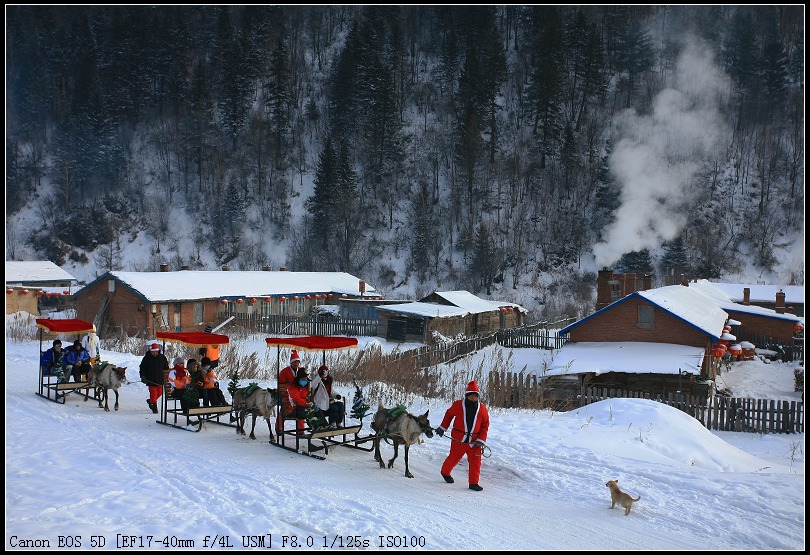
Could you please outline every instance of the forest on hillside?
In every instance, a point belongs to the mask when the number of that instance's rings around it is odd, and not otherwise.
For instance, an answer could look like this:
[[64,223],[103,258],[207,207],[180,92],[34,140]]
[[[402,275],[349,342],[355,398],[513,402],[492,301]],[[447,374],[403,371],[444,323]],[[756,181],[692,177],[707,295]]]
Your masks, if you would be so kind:
[[[161,262],[208,270],[212,264],[247,270],[284,265],[295,271],[344,271],[369,278],[378,290],[427,293],[432,283],[488,296],[493,290],[566,280],[575,298],[578,281],[592,294],[593,266],[667,276],[692,275],[710,279],[739,270],[742,258],[764,272],[774,268],[780,247],[802,239],[804,217],[804,6],[30,6],[6,6],[6,258],[15,259],[28,247],[41,259],[95,264],[101,270],[157,270]],[[158,246],[140,267],[122,267],[123,250],[136,234],[151,238]],[[188,212],[195,249],[183,252],[174,239],[178,231],[167,206]],[[15,225],[13,216],[28,207],[36,211],[36,226]],[[287,260],[274,259],[267,245],[285,245]],[[581,269],[590,255],[590,274]]]

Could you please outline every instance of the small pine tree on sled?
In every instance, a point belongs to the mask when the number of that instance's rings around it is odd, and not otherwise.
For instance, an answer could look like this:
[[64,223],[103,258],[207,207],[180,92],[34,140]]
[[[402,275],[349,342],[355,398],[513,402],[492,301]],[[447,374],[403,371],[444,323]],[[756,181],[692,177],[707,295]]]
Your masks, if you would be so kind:
[[352,418],[362,421],[367,416],[370,409],[369,405],[366,402],[361,388],[357,385],[356,380],[354,380],[355,392],[350,415]]
[[238,372],[238,368],[235,368],[231,374],[227,389],[233,400],[235,393],[239,386],[238,383],[239,379]]

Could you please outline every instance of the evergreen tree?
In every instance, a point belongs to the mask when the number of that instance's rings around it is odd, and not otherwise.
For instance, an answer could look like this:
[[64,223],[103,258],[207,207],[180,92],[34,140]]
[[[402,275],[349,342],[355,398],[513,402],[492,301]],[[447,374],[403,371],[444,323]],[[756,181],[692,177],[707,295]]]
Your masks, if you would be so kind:
[[355,394],[353,399],[351,412],[350,414],[351,418],[362,421],[368,414],[370,410],[370,406],[366,403],[364,395],[356,380],[353,380],[353,384],[355,388]]
[[538,144],[540,155],[540,168],[546,168],[546,157],[554,154],[559,143],[562,126],[561,117],[561,105],[563,98],[564,60],[564,36],[558,8],[554,7],[537,8],[543,13],[542,29],[535,42],[533,51],[535,64],[531,71],[530,81],[526,91],[526,103],[533,120],[533,132],[539,135]]
[[664,275],[672,277],[671,282],[676,283],[679,281],[681,274],[689,275],[689,268],[683,236],[679,235],[678,237],[664,244],[664,253],[662,257],[661,264]]
[[320,242],[325,251],[328,247],[329,239],[333,231],[334,222],[332,218],[333,214],[332,206],[338,197],[339,183],[339,161],[331,137],[327,137],[324,147],[317,164],[314,182],[314,194],[306,202],[308,211],[312,218],[312,236]]
[[637,273],[641,274],[648,273],[652,273],[653,269],[650,257],[650,253],[648,249],[641,249],[643,250],[625,253],[615,265],[616,270],[625,273]]
[[653,49],[652,40],[648,32],[643,28],[642,23],[639,19],[633,18],[625,25],[618,37],[616,62],[619,70],[625,72],[627,76],[627,93],[625,107],[630,109],[633,92],[636,86],[636,82],[639,75],[651,69],[655,58]]

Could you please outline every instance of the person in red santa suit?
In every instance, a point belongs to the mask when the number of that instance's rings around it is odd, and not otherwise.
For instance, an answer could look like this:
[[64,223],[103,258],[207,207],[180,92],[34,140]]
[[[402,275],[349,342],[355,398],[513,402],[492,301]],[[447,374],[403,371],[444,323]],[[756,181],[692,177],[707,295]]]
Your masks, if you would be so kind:
[[289,414],[295,408],[291,405],[287,392],[289,385],[295,381],[300,367],[301,360],[296,350],[292,350],[290,358],[290,364],[280,371],[278,379],[278,392],[281,405],[281,410],[276,419],[276,428],[277,432],[282,432],[284,416]]
[[486,406],[479,401],[479,389],[476,381],[470,381],[466,389],[464,399],[455,401],[446,412],[440,426],[436,430],[437,435],[442,436],[452,423],[450,452],[443,464],[441,470],[441,475],[448,484],[454,482],[451,472],[466,454],[469,470],[469,488],[475,491],[479,491],[483,489],[479,484],[482,457],[489,426],[489,415]]

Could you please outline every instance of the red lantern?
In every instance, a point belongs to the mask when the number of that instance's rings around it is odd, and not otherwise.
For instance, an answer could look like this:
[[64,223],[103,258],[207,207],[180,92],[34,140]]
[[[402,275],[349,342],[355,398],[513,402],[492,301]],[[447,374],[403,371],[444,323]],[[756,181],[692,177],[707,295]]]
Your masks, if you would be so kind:
[[68,295],[70,295],[70,291],[69,290],[65,290],[64,289],[63,294],[67,296]]
[[24,289],[20,292],[24,295],[28,295],[29,293],[30,292],[26,289]]
[[46,295],[47,298],[51,298],[53,294],[51,292],[47,292]]
[[333,298],[333,294],[330,293],[324,296],[328,299],[332,299]]
[[306,295],[305,298],[307,300],[311,300],[312,296],[311,298],[311,295]]
[[228,301],[224,299],[223,299],[219,302],[223,305],[227,305],[228,303]]
[[270,298],[264,298],[264,302],[269,304],[270,303],[272,302],[272,299]]
[[13,294],[13,289],[7,289],[7,294],[9,295]]
[[249,301],[250,304],[255,304],[257,299],[255,298],[250,298]]
[[342,293],[341,298],[348,298],[348,295],[347,294],[343,294]]
[[238,300],[237,298],[235,302],[238,304],[242,304],[243,303],[243,299],[239,298]]
[[44,295],[43,291],[40,290],[36,292],[36,296],[39,298],[40,298]]
[[716,346],[712,348],[711,353],[712,357],[718,359],[722,358],[725,354],[726,353],[725,349],[719,348]]
[[279,297],[279,302],[286,302],[287,298],[283,296],[281,297]]
[[316,300],[322,298],[322,295],[318,294],[315,294],[314,297]]
[[795,322],[793,328],[795,333],[799,333],[803,331],[804,327],[802,323],[800,322]]
[[297,296],[293,296],[292,299],[295,301],[299,300],[299,296],[295,295]]
[[728,351],[731,356],[737,357],[741,355],[742,353],[742,347],[738,344],[734,344],[729,347]]

